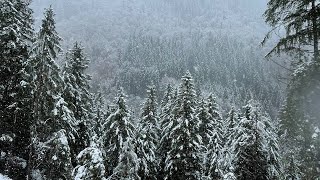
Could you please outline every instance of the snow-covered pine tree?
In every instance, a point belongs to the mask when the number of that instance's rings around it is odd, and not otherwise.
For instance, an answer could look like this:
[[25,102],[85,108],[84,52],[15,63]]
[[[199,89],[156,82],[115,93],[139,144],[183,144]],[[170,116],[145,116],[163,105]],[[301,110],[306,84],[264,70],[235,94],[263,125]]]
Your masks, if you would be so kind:
[[132,122],[131,116],[126,104],[125,98],[125,94],[124,94],[122,89],[120,89],[118,95],[116,102],[117,108],[115,112],[110,115],[103,126],[102,142],[104,147],[104,154],[106,170],[106,177],[110,176],[114,173],[114,169],[118,166],[118,160],[125,142],[130,139],[134,139],[135,135],[135,128]]
[[172,118],[172,113],[174,105],[176,101],[176,97],[174,93],[175,93],[174,90],[170,84],[169,83],[166,90],[162,101],[161,102],[160,114],[160,118],[159,122],[161,131],[160,133],[162,138],[163,133],[165,130],[165,128],[170,122]]
[[106,109],[105,104],[105,102],[103,94],[102,95],[101,91],[98,91],[98,92],[94,94],[92,113],[93,111],[93,125],[95,134],[99,137],[103,134],[102,130],[104,122],[110,114],[109,109]]
[[236,129],[236,133],[233,145],[236,155],[235,170],[235,174],[239,180],[254,179],[265,180],[269,179],[268,172],[269,174],[268,168],[267,155],[265,147],[264,147],[266,142],[264,135],[259,132],[258,126],[261,125],[261,119],[259,112],[253,105],[251,101],[244,107],[245,112],[243,117],[239,123]]
[[179,180],[186,179],[199,179],[201,175],[202,170],[201,163],[202,159],[200,153],[202,146],[202,139],[199,133],[199,127],[200,123],[197,117],[195,112],[196,108],[196,94],[194,88],[193,80],[191,75],[188,71],[182,78],[182,82],[179,88],[178,97],[178,102],[175,107],[177,110],[173,112],[174,114],[174,119],[169,123],[168,128],[167,134],[163,135],[170,141],[170,149],[167,154],[166,160],[166,164],[165,168],[166,174],[165,179],[175,179]]
[[210,178],[209,177],[209,172],[210,162],[207,160],[209,160],[207,156],[209,151],[209,143],[211,143],[211,139],[214,133],[215,129],[214,125],[212,120],[213,120],[211,115],[208,110],[207,106],[207,102],[203,99],[202,100],[198,106],[197,111],[196,117],[198,118],[200,122],[199,133],[202,138],[203,144],[203,148],[201,151],[203,155],[203,176]]
[[161,105],[161,111],[165,109],[162,108],[165,108],[168,103],[169,103],[172,98],[173,94],[173,88],[171,84],[168,84],[164,93],[163,100],[162,98]]
[[221,161],[220,159],[221,165],[221,169],[223,173],[224,174],[228,173],[233,172],[234,166],[233,168],[233,163],[235,158],[235,154],[232,149],[235,136],[235,135],[237,124],[240,120],[241,118],[238,114],[234,107],[232,107],[228,114],[226,118],[224,130],[226,132],[224,133],[226,141],[225,142],[223,148],[221,152]]
[[224,143],[224,125],[223,123],[221,114],[220,109],[218,103],[217,105],[216,96],[215,98],[212,94],[208,97],[207,101],[207,105],[208,111],[211,115],[212,119],[212,123],[213,123],[218,137],[217,138],[221,139],[220,145],[222,146]]
[[204,100],[202,100],[199,105],[197,111],[197,118],[199,119],[200,123],[200,125],[199,132],[202,138],[203,144],[206,148],[208,147],[209,143],[214,131],[215,131],[215,124],[213,123],[213,119],[207,107],[207,102]]
[[93,134],[88,131],[94,130],[92,128],[93,124],[88,121],[92,118],[92,114],[91,105],[92,99],[89,90],[90,89],[89,82],[91,78],[85,71],[87,70],[89,62],[84,53],[83,48],[80,44],[76,42],[71,50],[68,51],[65,64],[63,71],[63,78],[65,83],[65,87],[63,97],[68,104],[68,108],[72,111],[77,122],[77,132],[75,135],[75,143],[71,144],[72,150],[72,156],[73,164],[76,165],[76,157],[80,151],[88,147],[90,142],[89,137]]
[[236,127],[239,120],[239,116],[237,112],[234,107],[232,107],[227,116],[225,123],[226,123],[225,130],[225,135],[227,139],[226,144],[229,144],[230,141],[228,140],[232,140],[234,135],[235,130],[235,126]]
[[[297,54],[300,58],[291,58],[291,64],[294,69],[288,85],[288,92],[286,96],[287,101],[283,110],[280,115],[281,123],[281,131],[287,136],[281,144],[291,145],[291,147],[286,146],[285,148],[296,152],[300,156],[294,156],[300,160],[302,179],[314,179],[320,176],[319,167],[320,157],[311,151],[313,144],[312,142],[313,126],[320,126],[319,116],[320,78],[320,51],[319,47],[320,21],[320,6],[318,0],[299,1],[277,0],[269,0],[267,9],[264,14],[265,20],[273,29],[264,38],[263,45],[270,38],[272,34],[283,28],[286,32],[283,37],[280,37],[276,45],[268,55],[292,52],[292,54]],[[301,58],[303,56],[308,58]]]
[[158,165],[157,154],[159,139],[159,131],[158,122],[159,118],[157,114],[157,105],[156,98],[157,100],[155,86],[150,86],[147,90],[147,98],[146,98],[142,109],[140,125],[141,127],[139,130],[138,135],[137,154],[140,162],[139,169],[139,175],[142,180],[156,180],[157,170]]
[[235,174],[230,172],[228,173],[223,176],[223,180],[237,180],[236,176],[234,175]]
[[32,16],[32,11],[29,7],[30,1],[14,0],[2,0],[0,4],[0,73],[0,153],[2,154],[0,158],[0,173],[7,174],[13,178],[21,179],[25,178],[26,171],[24,166],[19,165],[18,161],[11,159],[21,159],[25,162],[28,157],[28,146],[30,143],[30,137],[29,126],[31,122],[31,117],[30,102],[31,98],[30,81],[28,78],[28,69],[29,48],[33,32],[32,25],[33,21]]
[[175,105],[177,99],[175,93],[173,88],[169,83],[168,85],[164,95],[163,99],[161,103],[160,118],[160,142],[158,151],[159,157],[159,167],[160,165],[158,172],[158,179],[164,179],[165,175],[165,160],[168,152],[170,148],[170,143],[167,136],[173,124],[173,109]]
[[90,179],[101,180],[105,180],[105,164],[104,166],[105,161],[103,153],[103,144],[101,136],[103,132],[102,131],[102,124],[106,117],[104,109],[104,100],[102,95],[99,90],[95,95],[93,102],[93,106],[92,110],[93,114],[93,119],[92,126],[93,124],[90,140],[90,146],[86,148],[79,153],[77,157],[77,165],[73,171],[73,175],[76,180],[83,180]]
[[206,161],[205,165],[207,169],[206,172],[207,175],[213,179],[221,179],[222,175],[221,162],[223,159],[221,159],[222,153],[223,152],[221,152],[223,148],[221,144],[222,140],[217,129],[215,129],[210,139],[207,149],[206,157]]
[[283,169],[282,171],[283,175],[281,176],[283,179],[294,180],[298,180],[302,179],[302,173],[299,167],[300,165],[300,161],[299,163],[298,158],[296,158],[293,152],[294,151],[292,151],[285,155],[281,162],[283,163]]
[[139,180],[141,179],[138,174],[139,166],[138,160],[139,162],[139,160],[137,155],[134,150],[134,146],[131,137],[127,137],[125,142],[123,142],[120,148],[119,159],[116,167],[114,168],[113,173],[110,177],[107,178],[107,180]]
[[279,143],[279,135],[278,137],[279,131],[279,122],[272,120],[270,116],[268,114],[264,113],[261,112],[261,107],[258,105],[256,105],[256,108],[260,115],[260,123],[258,124],[258,128],[259,132],[263,135],[264,141],[264,148],[267,154],[267,161],[268,171],[269,169],[268,175],[269,179],[274,179],[272,180],[280,179],[281,174],[283,174],[281,171]]
[[71,179],[72,177],[72,172],[71,155],[66,131],[63,129],[57,132],[54,132],[50,139],[41,145],[42,147],[38,150],[41,150],[37,153],[42,153],[46,155],[44,156],[39,158],[43,158],[42,161],[47,161],[43,163],[47,165],[45,165],[44,174],[45,179]]
[[[46,9],[40,30],[37,35],[33,48],[33,56],[30,62],[32,67],[33,91],[33,122],[31,128],[31,140],[32,146],[31,154],[29,158],[30,163],[29,170],[30,176],[34,172],[40,172],[42,176],[48,179],[56,179],[68,177],[71,177],[71,172],[63,171],[59,171],[70,163],[68,158],[69,154],[61,152],[61,148],[54,148],[62,146],[64,149],[68,149],[69,144],[55,139],[59,139],[63,136],[59,132],[63,131],[68,138],[68,142],[73,141],[74,128],[76,123],[72,113],[68,108],[66,103],[62,97],[64,85],[59,68],[55,61],[56,61],[58,54],[61,50],[59,43],[61,39],[58,35],[55,29],[54,13],[51,7]],[[50,155],[60,154],[61,156],[50,156]],[[57,166],[52,166],[52,164],[56,164],[59,162]]]
[[105,168],[103,154],[100,145],[95,143],[96,142],[92,142],[91,145],[80,152],[77,157],[78,163],[79,165],[74,169],[73,174],[75,180],[86,180],[90,179],[99,180],[105,180]]
[[221,178],[222,175],[222,171],[220,165],[220,160],[225,139],[224,138],[224,131],[222,119],[220,112],[219,107],[216,101],[216,99],[212,94],[208,97],[206,106],[210,115],[211,119],[210,122],[212,124],[213,128],[212,130],[211,128],[211,135],[208,143],[206,157],[206,168],[207,166],[206,174],[213,179],[217,179]]

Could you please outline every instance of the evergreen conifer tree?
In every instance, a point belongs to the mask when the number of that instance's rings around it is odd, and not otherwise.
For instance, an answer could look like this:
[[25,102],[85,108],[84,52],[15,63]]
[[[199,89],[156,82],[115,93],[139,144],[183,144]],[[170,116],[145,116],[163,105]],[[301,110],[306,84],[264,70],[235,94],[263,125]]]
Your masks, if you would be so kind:
[[239,122],[241,118],[236,111],[234,107],[232,107],[227,116],[226,119],[225,124],[226,122],[225,129],[225,133],[226,140],[224,144],[223,148],[221,152],[221,169],[224,174],[233,172],[234,166],[233,168],[235,158],[235,154],[232,149],[234,140],[235,139],[237,123]]
[[196,94],[194,88],[193,80],[191,75],[188,71],[187,74],[182,77],[182,82],[179,88],[178,97],[178,102],[176,105],[176,111],[174,111],[174,118],[168,125],[167,130],[168,128],[167,134],[163,135],[170,141],[170,149],[167,154],[165,167],[166,175],[165,179],[199,179],[202,171],[200,151],[202,147],[202,139],[199,133],[199,129],[200,123],[195,113],[196,107]]
[[122,89],[118,94],[117,101],[116,103],[117,107],[116,111],[111,114],[108,118],[103,126],[103,131],[102,140],[105,151],[104,152],[106,172],[106,176],[108,177],[115,173],[114,169],[118,166],[120,154],[123,151],[124,143],[125,142],[135,137],[135,128],[132,122],[131,116],[126,104],[125,100],[125,96]]
[[203,99],[198,106],[197,115],[198,120],[199,118],[200,124],[199,132],[202,138],[203,143],[206,148],[208,147],[210,140],[215,130],[215,125],[214,127],[213,119],[207,107],[207,101],[206,103]]
[[225,139],[224,136],[224,131],[221,114],[220,113],[219,107],[216,101],[216,99],[212,94],[208,97],[206,106],[210,115],[211,119],[210,121],[213,127],[211,130],[211,134],[207,148],[206,159],[206,165],[207,167],[206,174],[213,179],[217,179],[221,178],[222,174],[222,171],[220,165],[220,160]]
[[81,45],[76,42],[71,50],[67,54],[65,65],[63,71],[63,77],[65,85],[65,88],[63,96],[68,105],[68,108],[72,111],[77,122],[77,132],[75,136],[75,142],[72,146],[72,154],[73,164],[75,164],[76,157],[78,153],[84,149],[89,146],[89,137],[93,134],[88,131],[92,131],[93,124],[90,124],[89,119],[91,119],[91,95],[89,92],[90,87],[89,84],[91,77],[85,72],[88,67],[89,61],[85,56]]
[[206,102],[203,100],[202,100],[199,105],[197,110],[197,114],[196,116],[199,120],[200,121],[199,134],[200,134],[202,138],[203,146],[204,146],[202,151],[203,153],[203,165],[204,169],[203,176],[208,177],[209,179],[210,175],[209,171],[210,167],[210,160],[208,156],[209,155],[208,153],[212,147],[210,144],[211,142],[212,144],[211,140],[215,131],[215,129],[212,116],[211,115],[208,110],[207,106],[207,102]]
[[[236,127],[238,122],[239,116],[234,107],[232,107],[228,114],[227,118],[226,119],[226,128],[225,128],[226,130],[225,135],[227,138],[227,140],[229,140],[233,139],[234,132],[235,128]],[[226,143],[227,145],[229,141],[226,141]]]
[[[60,151],[63,149],[69,149],[69,143],[58,140],[65,136],[68,137],[67,141],[70,142],[74,139],[73,135],[75,132],[74,128],[76,123],[73,116],[72,112],[68,109],[67,104],[62,97],[64,85],[62,78],[60,75],[60,70],[58,66],[55,62],[61,49],[59,43],[61,39],[55,30],[54,12],[51,7],[44,12],[45,17],[42,21],[42,25],[34,43],[33,52],[33,56],[31,60],[33,74],[31,74],[33,81],[33,122],[31,128],[31,138],[32,147],[29,159],[30,162],[29,171],[30,176],[34,172],[40,172],[42,176],[48,179],[55,179],[71,177],[71,171],[60,171],[61,169],[65,169],[65,166],[71,163],[69,158],[70,154]],[[59,162],[56,166],[52,166],[55,162]],[[55,148],[57,147],[64,147],[62,148]]]
[[212,133],[207,149],[206,156],[206,161],[205,165],[207,168],[206,172],[211,179],[219,179],[222,177],[221,160],[222,152],[223,148],[221,144],[222,144],[222,140],[217,129],[215,129]]
[[[53,133],[50,139],[44,143],[43,143],[41,148],[38,149],[40,150],[38,153],[39,161],[44,160],[44,164],[45,164],[43,171],[43,178],[48,179],[71,179],[72,177],[72,169],[71,158],[70,149],[67,136],[66,137],[67,132],[63,129],[61,130]],[[41,153],[46,154],[43,156],[41,156]],[[42,164],[39,165],[42,166]]]
[[172,98],[173,94],[173,88],[171,84],[168,84],[166,90],[165,90],[163,98],[161,102],[161,108],[163,108],[169,103]]
[[[318,153],[310,150],[314,147],[312,135],[314,134],[313,127],[319,127],[318,119],[319,115],[318,107],[319,91],[315,90],[320,87],[319,75],[314,75],[315,71],[320,72],[311,65],[310,66],[306,66],[303,71],[292,75],[292,79],[289,84],[287,97],[286,100],[285,105],[281,111],[280,116],[280,132],[283,137],[281,140],[282,149],[287,149],[287,152],[283,151],[282,156],[288,156],[290,151],[295,151],[296,157],[295,155],[296,161],[300,161],[298,168],[299,168],[302,174],[302,178],[311,179],[320,175],[320,171],[317,171],[318,161],[320,157],[316,155]],[[284,157],[284,159],[290,159],[290,157]]]
[[29,7],[30,2],[19,0],[2,0],[0,4],[0,73],[0,130],[1,134],[0,143],[0,153],[2,154],[0,158],[0,173],[7,174],[11,177],[21,179],[25,178],[26,166],[20,166],[16,159],[23,160],[25,165],[28,157],[28,146],[30,143],[30,133],[29,128],[31,121],[31,109],[30,105],[31,95],[29,73],[28,71],[29,67],[28,61],[29,57],[30,45],[33,33],[32,24],[33,24],[32,11]]
[[[319,119],[320,114],[318,109],[320,93],[319,94],[320,82],[320,55],[319,51],[320,21],[320,5],[318,0],[289,1],[287,0],[270,0],[267,9],[264,14],[266,21],[273,29],[267,35],[263,44],[269,39],[272,32],[276,32],[280,28],[286,31],[285,36],[280,38],[278,42],[268,55],[275,53],[285,53],[289,52],[297,54],[299,58],[295,57],[291,59],[291,64],[295,70],[292,75],[288,85],[288,91],[286,104],[281,114],[281,132],[287,136],[281,144],[292,145],[284,147],[290,151],[294,151],[300,155],[295,157],[300,160],[300,169],[302,173],[302,177],[306,179],[312,179],[320,176],[320,172],[316,170],[319,163],[320,158],[311,151],[308,151],[313,148],[312,137],[312,130],[314,126],[320,126]],[[309,54],[313,54],[313,57],[310,62]],[[307,56],[307,58],[301,58],[301,56]],[[287,155],[290,153],[285,153],[282,155]]]
[[138,180],[142,179],[138,176],[138,171],[139,167],[138,158],[135,152],[134,151],[134,147],[132,143],[132,139],[130,137],[128,138],[127,138],[125,142],[122,144],[121,149],[119,156],[119,160],[116,167],[115,166],[113,174],[106,180]]
[[208,96],[207,103],[208,112],[211,114],[212,122],[214,125],[217,137],[217,138],[221,139],[220,143],[221,147],[224,143],[224,127],[221,114],[220,111],[220,109],[217,103],[216,98],[212,94]]
[[99,91],[95,94],[94,95],[92,113],[93,111],[93,125],[95,134],[99,137],[103,134],[103,124],[106,122],[104,122],[110,114],[109,109],[108,110],[105,106],[104,97],[100,91]]
[[250,101],[249,104],[244,107],[245,111],[244,115],[237,127],[237,130],[233,145],[236,154],[235,173],[238,179],[242,180],[249,179],[259,179],[263,180],[265,179],[269,179],[269,174],[267,160],[267,154],[264,146],[266,142],[264,137],[258,128],[261,122],[260,115],[256,108],[252,106]]
[[91,145],[80,152],[77,157],[78,163],[79,165],[76,166],[73,172],[73,177],[74,175],[75,180],[85,180],[89,179],[100,180],[105,180],[105,169],[104,160],[100,145],[95,143],[92,143]]
[[169,140],[167,136],[173,124],[173,111],[174,103],[175,105],[177,99],[173,91],[174,91],[171,85],[169,84],[166,91],[163,99],[161,103],[160,124],[160,142],[158,152],[159,150],[159,163],[160,169],[158,172],[158,179],[164,179],[165,175],[165,160],[170,148],[170,144]]
[[139,175],[142,180],[152,180],[156,179],[157,169],[158,164],[157,157],[157,151],[159,140],[159,132],[158,123],[159,117],[157,116],[157,112],[156,91],[154,86],[148,87],[147,94],[148,94],[143,107],[141,116],[141,120],[140,124],[141,128],[138,134],[138,139],[137,152],[140,163],[139,170]]
[[[260,116],[261,121],[258,125],[258,129],[261,134],[262,134],[264,139],[265,139],[264,143],[264,147],[267,154],[268,174],[269,179],[280,179],[282,173],[281,170],[279,142],[279,124],[277,121],[273,121],[269,115],[265,113],[266,114],[261,114],[261,110],[257,109],[259,110],[261,115]],[[259,105],[258,108],[260,108]]]
[[294,155],[293,152],[289,152],[288,155],[284,156],[285,159],[282,160],[282,163],[284,163],[283,168],[283,179],[298,180],[302,179],[302,175],[301,171],[299,167],[300,166],[300,162],[298,160]]
[[287,33],[286,33],[285,37],[282,37],[277,44],[269,54],[273,53],[277,53],[291,51],[303,51],[300,47],[305,47],[311,45],[313,49],[314,60],[319,63],[320,62],[319,55],[319,37],[320,15],[319,13],[320,9],[319,2],[316,0],[292,1],[286,0],[270,0],[268,3],[268,7],[264,14],[267,23],[273,27],[273,30],[268,33],[263,43],[270,37],[271,33],[277,31],[280,27],[284,27]]

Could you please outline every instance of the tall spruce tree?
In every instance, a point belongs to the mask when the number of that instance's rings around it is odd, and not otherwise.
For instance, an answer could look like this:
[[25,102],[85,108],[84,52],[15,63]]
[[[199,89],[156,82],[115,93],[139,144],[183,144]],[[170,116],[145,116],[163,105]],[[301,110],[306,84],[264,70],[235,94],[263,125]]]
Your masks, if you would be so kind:
[[207,106],[207,102],[204,100],[202,100],[199,105],[197,110],[197,114],[196,116],[199,120],[200,124],[199,131],[199,133],[202,138],[203,146],[204,146],[202,150],[201,150],[203,154],[203,167],[204,167],[203,171],[203,176],[210,178],[210,172],[209,174],[210,169],[211,159],[208,157],[209,155],[208,151],[209,153],[211,147],[210,143],[212,143],[211,140],[215,131],[215,129],[212,116],[211,115],[208,110]]
[[159,118],[157,114],[157,110],[156,93],[155,86],[150,86],[152,87],[148,87],[147,93],[147,97],[143,106],[140,124],[141,128],[139,130],[138,137],[137,152],[140,163],[139,170],[139,175],[142,180],[153,180],[157,179],[156,175],[157,175],[158,160],[157,159],[157,152],[159,140],[159,131],[158,122]]
[[237,130],[233,145],[236,154],[235,173],[238,179],[242,180],[249,179],[254,179],[265,180],[269,179],[268,170],[267,158],[267,154],[264,146],[266,142],[264,137],[259,130],[258,127],[261,122],[259,113],[254,106],[250,103],[244,107],[245,112],[243,117],[237,126]]
[[[319,158],[316,154],[309,150],[314,146],[312,139],[313,126],[320,126],[319,120],[320,114],[318,109],[320,102],[320,90],[320,61],[319,53],[320,19],[320,2],[316,0],[290,1],[286,0],[270,0],[268,4],[268,8],[265,13],[266,22],[270,24],[274,29],[267,34],[265,41],[270,37],[271,33],[280,28],[284,28],[286,31],[285,37],[281,37],[279,41],[269,54],[287,52],[299,53],[298,56],[308,56],[311,51],[312,56],[310,64],[310,58],[292,58],[292,65],[294,68],[294,72],[290,77],[288,88],[287,99],[285,106],[281,114],[281,132],[287,136],[281,144],[286,145],[289,151],[296,151],[297,156],[296,157],[300,162],[300,168],[302,173],[302,177],[308,179],[312,179],[320,176],[320,172],[316,170],[320,165],[318,164]],[[287,151],[282,155],[289,155]],[[286,157],[285,159],[290,159],[290,157]]]
[[202,171],[201,162],[200,150],[201,150],[202,139],[199,133],[199,127],[200,123],[195,113],[196,107],[196,94],[194,88],[193,80],[191,75],[188,71],[185,76],[182,77],[182,82],[180,85],[178,95],[178,102],[175,108],[177,109],[174,113],[174,119],[165,128],[169,129],[165,135],[170,142],[170,149],[168,153],[167,153],[165,170],[166,174],[165,179],[199,179]]
[[266,113],[262,113],[262,111],[258,105],[257,110],[260,115],[260,122],[258,125],[258,129],[261,134],[262,134],[264,139],[265,139],[264,146],[265,150],[267,153],[268,175],[269,179],[280,179],[282,173],[283,175],[283,172],[281,172],[280,151],[279,142],[279,122],[271,119],[271,117]]
[[238,114],[234,107],[232,107],[228,114],[226,118],[225,125],[225,133],[226,140],[224,144],[223,148],[221,152],[221,159],[223,159],[221,162],[221,169],[224,175],[225,174],[232,173],[234,168],[235,153],[234,153],[232,148],[236,133],[236,129],[237,125],[241,118]]
[[104,152],[102,138],[100,138],[103,133],[102,128],[103,123],[106,118],[104,108],[104,102],[102,94],[99,91],[95,96],[93,102],[93,106],[92,110],[93,114],[93,120],[92,124],[90,123],[92,129],[90,133],[90,146],[82,150],[77,156],[77,163],[78,165],[74,168],[73,173],[75,180],[83,180],[90,179],[101,180],[105,180],[105,169],[106,171],[105,162],[105,158],[103,152]]
[[[123,150],[124,142],[135,138],[135,128],[132,122],[131,118],[130,113],[126,104],[125,97],[123,90],[120,90],[118,94],[117,101],[116,103],[117,107],[116,111],[110,115],[103,126],[102,140],[104,148],[104,153],[106,172],[106,176],[108,177],[115,173],[114,169],[118,166],[120,154]],[[129,143],[128,146],[132,146]]]
[[227,138],[226,144],[228,144],[229,140],[233,139],[234,133],[235,128],[238,122],[239,116],[237,112],[234,107],[232,107],[228,114],[225,122],[226,122],[225,134]]
[[[287,96],[285,104],[280,113],[280,123],[281,127],[280,131],[281,135],[286,137],[281,139],[282,149],[288,149],[282,152],[283,156],[289,155],[291,151],[295,151],[296,156],[296,160],[300,161],[299,166],[303,178],[311,179],[320,175],[320,172],[316,170],[320,167],[318,163],[320,157],[316,155],[317,153],[310,151],[315,145],[312,136],[314,132],[314,127],[319,127],[320,125],[317,120],[320,114],[316,107],[318,107],[320,95],[318,90],[320,86],[320,74],[315,76],[312,74],[316,71],[320,72],[312,65],[306,66],[303,70],[292,75],[292,79],[289,84]],[[283,159],[290,159],[290,157],[286,157]]]
[[221,168],[220,165],[220,159],[225,139],[224,136],[224,131],[222,119],[220,112],[219,107],[216,101],[216,99],[212,94],[208,97],[206,106],[207,106],[209,114],[210,114],[211,120],[210,120],[214,128],[211,134],[210,141],[209,141],[207,149],[208,149],[206,156],[207,162],[207,174],[213,179],[217,179],[221,178],[222,174]]
[[98,92],[94,94],[92,113],[93,111],[93,125],[95,134],[99,137],[103,134],[103,125],[105,122],[105,121],[110,114],[110,113],[109,109],[106,108],[103,94],[99,91]]
[[63,97],[68,104],[68,108],[72,111],[77,122],[77,132],[75,138],[75,142],[72,146],[72,155],[73,163],[75,166],[76,157],[78,153],[84,149],[89,146],[89,137],[93,134],[88,131],[92,131],[93,124],[88,121],[92,118],[91,105],[92,101],[91,98],[89,82],[91,77],[84,72],[88,69],[89,60],[85,56],[83,49],[80,44],[76,42],[71,50],[67,54],[65,65],[63,71],[63,77],[65,84],[65,88]]
[[217,104],[216,97],[215,98],[212,94],[208,97],[207,101],[207,105],[208,111],[211,115],[212,119],[212,123],[214,124],[215,128],[218,138],[222,140],[220,145],[223,145],[224,141],[223,137],[224,135],[224,127],[221,114],[220,111],[219,105]]
[[117,165],[114,169],[114,170],[113,174],[109,177],[108,176],[107,180],[139,180],[141,179],[138,174],[139,165],[138,161],[139,161],[137,156],[135,152],[134,151],[134,147],[132,143],[132,139],[131,138],[127,138],[125,142],[122,145],[121,150],[119,156],[119,160]]
[[[29,159],[30,162],[29,171],[30,176],[36,172],[40,172],[42,177],[49,179],[70,178],[71,174],[69,154],[65,152],[62,152],[62,149],[69,149],[69,144],[74,138],[73,134],[75,133],[74,127],[76,123],[72,113],[68,108],[66,103],[62,97],[63,93],[64,85],[59,68],[55,61],[57,60],[58,54],[61,50],[59,42],[62,40],[58,35],[55,29],[54,13],[51,7],[45,10],[44,17],[41,27],[37,35],[33,48],[33,56],[30,63],[31,63],[33,73],[31,74],[33,81],[32,85],[33,87],[33,120],[31,128],[31,139],[32,147]],[[66,141],[65,137],[69,137]],[[55,163],[55,167],[51,165]]]
[[[29,7],[30,2],[19,0],[2,0],[0,4],[0,74],[0,130],[1,134],[0,143],[0,153],[2,154],[0,158],[0,173],[7,174],[11,177],[21,179],[25,178],[26,168],[18,164],[26,164],[26,160],[28,157],[28,146],[30,143],[30,133],[29,128],[31,121],[31,114],[30,105],[31,95],[29,74],[28,69],[29,66],[28,61],[30,48],[29,48],[33,33],[32,24],[33,24],[32,11]],[[19,163],[18,159],[22,160],[23,163]]]
[[212,135],[209,142],[207,149],[206,156],[206,161],[205,166],[207,167],[206,174],[213,179],[221,179],[222,175],[221,162],[222,151],[223,149],[221,136],[219,134],[218,128],[217,128],[213,130]]
[[73,171],[73,175],[75,179],[76,180],[85,180],[89,179],[100,180],[105,180],[105,168],[103,155],[101,147],[97,142],[97,144],[93,142],[91,145],[80,152],[77,157],[78,162],[79,166],[78,164]]
[[302,179],[302,176],[300,168],[299,169],[300,164],[299,160],[294,155],[293,151],[292,151],[286,156],[283,157],[286,159],[282,160],[283,165],[284,163],[283,170],[283,176],[282,174],[283,179],[298,180]]
[[158,148],[159,154],[159,163],[160,169],[158,172],[158,179],[164,179],[165,175],[165,160],[169,151],[170,147],[170,143],[168,138],[167,136],[173,124],[173,111],[174,103],[175,105],[177,99],[173,92],[174,90],[170,84],[169,84],[165,92],[164,97],[161,103],[160,120],[160,137],[159,150]]
[[173,88],[171,84],[168,84],[164,93],[163,99],[162,100],[160,104],[161,106],[161,112],[163,108],[169,103],[173,96]]
[[213,123],[213,119],[211,115],[207,106],[207,102],[204,100],[202,100],[199,105],[197,111],[197,115],[196,115],[200,122],[200,125],[199,132],[202,138],[203,143],[206,148],[208,147],[210,140],[215,130],[215,124]]
[[[40,144],[42,146],[37,149],[38,158],[39,166],[41,169],[42,167],[41,172],[42,176],[39,177],[31,176],[33,180],[41,177],[45,179],[71,179],[72,177],[72,170],[71,157],[70,148],[68,140],[67,133],[64,129],[59,130],[61,131],[55,132],[50,136],[50,139],[45,142]],[[42,163],[41,161],[46,161]]]

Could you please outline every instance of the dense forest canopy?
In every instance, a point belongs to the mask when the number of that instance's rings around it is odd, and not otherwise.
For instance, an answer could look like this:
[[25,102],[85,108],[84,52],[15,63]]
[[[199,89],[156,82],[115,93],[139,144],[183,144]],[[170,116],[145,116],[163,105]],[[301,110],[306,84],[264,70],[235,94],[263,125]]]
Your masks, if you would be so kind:
[[[253,1],[247,0],[240,3],[233,0],[223,1],[219,0],[211,1],[207,0],[201,1],[170,1],[156,0],[146,1],[138,0],[116,1],[101,0],[89,1],[47,1],[34,1],[32,5],[36,19],[41,19],[43,9],[51,4],[57,14],[57,28],[64,40],[62,44],[68,48],[75,40],[82,42],[91,60],[89,71],[93,76],[93,86],[101,86],[112,98],[115,94],[118,86],[123,86],[127,92],[135,98],[144,96],[144,90],[149,83],[154,83],[161,94],[169,81],[177,81],[188,69],[192,72],[205,93],[213,92],[222,97],[226,94],[231,94],[230,89],[235,92],[250,93],[268,104],[268,112],[276,116],[282,97],[284,84],[276,80],[287,74],[278,65],[265,61],[264,56],[271,47],[260,48],[260,42],[268,31],[268,27],[264,22],[262,15],[266,7],[267,1]],[[251,99],[243,94],[238,93],[231,97],[227,96],[227,107],[229,103],[244,105],[240,101]]]
[[103,180],[248,180],[320,180],[320,116],[319,112],[320,98],[320,57],[319,53],[320,21],[320,0],[289,1],[282,0],[166,0],[0,0],[0,179],[21,179],[44,180],[48,179]]

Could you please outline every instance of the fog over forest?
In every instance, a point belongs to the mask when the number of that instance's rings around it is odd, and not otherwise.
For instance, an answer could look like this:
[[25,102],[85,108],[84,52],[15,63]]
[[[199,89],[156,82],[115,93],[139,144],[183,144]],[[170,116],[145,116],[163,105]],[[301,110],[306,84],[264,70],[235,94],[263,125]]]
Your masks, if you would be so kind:
[[0,180],[218,180],[320,180],[320,0],[289,1],[285,0],[0,0]]
[[172,1],[162,0],[130,0],[116,1],[102,0],[84,1],[46,0],[35,0],[31,6],[35,12],[36,25],[40,23],[43,15],[43,9],[51,5],[56,14],[57,31],[63,39],[64,50],[70,48],[75,41],[81,42],[91,62],[89,69],[93,79],[93,87],[99,86],[105,90],[112,100],[120,85],[130,96],[130,102],[139,107],[147,85],[154,83],[162,94],[168,82],[176,83],[187,70],[191,71],[204,94],[215,93],[219,97],[228,99],[225,106],[242,106],[244,102],[253,97],[237,94],[231,97],[224,97],[224,94],[231,94],[230,90],[250,93],[263,101],[271,114],[276,115],[283,98],[283,84],[278,80],[287,76],[281,67],[263,58],[274,43],[270,43],[270,47],[261,48],[260,44],[266,34],[270,29],[265,23],[262,15],[267,6],[267,0],[259,1],[245,0],[240,3],[235,0],[204,0],[200,1],[186,0],[176,0]]

